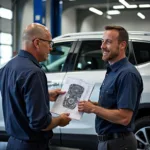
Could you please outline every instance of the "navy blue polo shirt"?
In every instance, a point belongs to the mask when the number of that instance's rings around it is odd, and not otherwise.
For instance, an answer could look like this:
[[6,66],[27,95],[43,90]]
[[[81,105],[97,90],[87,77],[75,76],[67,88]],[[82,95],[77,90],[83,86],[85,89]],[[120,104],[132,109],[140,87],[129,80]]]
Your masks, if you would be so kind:
[[134,119],[138,109],[138,107],[140,100],[141,94],[143,90],[143,84],[142,79],[139,73],[135,67],[126,59],[128,58],[123,58],[123,59],[117,62],[112,65],[108,66],[104,81],[103,82],[100,89],[99,100],[99,105],[107,109],[129,109],[133,111],[133,116],[130,124],[126,126],[125,126],[118,124],[113,123],[96,116],[96,120],[95,125],[97,134],[107,134],[117,132],[123,132],[132,131],[133,129],[133,125]]
[[6,130],[9,135],[14,137],[18,139],[30,141],[42,141],[51,138],[53,133],[50,131],[45,132],[41,129],[45,129],[51,122],[52,117],[49,111],[49,97],[48,93],[47,80],[45,74],[41,69],[41,67],[36,59],[29,53],[23,50],[20,50],[19,54],[5,65],[0,71],[0,86],[2,97],[2,103],[4,116],[5,126]]

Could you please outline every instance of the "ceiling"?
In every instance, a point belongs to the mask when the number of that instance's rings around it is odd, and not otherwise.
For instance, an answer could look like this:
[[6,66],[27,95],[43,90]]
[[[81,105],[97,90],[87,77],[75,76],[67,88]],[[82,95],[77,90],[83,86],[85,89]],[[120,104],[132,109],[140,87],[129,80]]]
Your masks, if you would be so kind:
[[[75,7],[73,8],[82,9],[88,9],[90,7],[95,7],[101,9],[99,8],[104,9],[109,9],[107,8],[111,9],[113,5],[123,5],[118,1],[120,0],[77,0],[71,1],[67,0],[63,0],[63,6],[64,10],[68,8]],[[127,1],[130,5],[133,4],[150,4],[150,0],[126,0],[126,3]]]

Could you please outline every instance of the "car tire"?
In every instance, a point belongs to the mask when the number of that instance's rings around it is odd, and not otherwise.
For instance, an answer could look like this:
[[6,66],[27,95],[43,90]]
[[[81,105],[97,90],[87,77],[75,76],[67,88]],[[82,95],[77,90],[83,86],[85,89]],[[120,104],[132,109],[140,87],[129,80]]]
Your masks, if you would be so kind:
[[150,141],[146,139],[149,139],[150,135],[150,116],[146,116],[144,117],[143,117],[135,121],[135,128],[134,130],[135,136],[137,140],[138,149],[143,150],[150,150]]

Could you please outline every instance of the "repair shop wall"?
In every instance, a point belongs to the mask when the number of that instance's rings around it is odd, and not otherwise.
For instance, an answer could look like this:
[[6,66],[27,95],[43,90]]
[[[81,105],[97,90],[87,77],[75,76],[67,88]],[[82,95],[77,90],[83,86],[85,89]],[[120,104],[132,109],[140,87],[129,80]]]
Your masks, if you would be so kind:
[[[20,38],[21,40],[22,33],[26,26],[32,23],[33,21],[33,14],[34,16],[33,11],[33,0],[30,0],[26,1],[26,2],[22,9],[23,9],[22,18],[22,22],[19,23],[21,24],[20,26],[21,30],[20,28]],[[50,16],[49,18],[50,14],[50,1],[47,1],[46,4],[46,25],[50,30]],[[18,47],[21,47],[21,43],[20,46]]]
[[92,14],[91,16],[89,16],[84,19],[82,24],[81,27],[80,31],[83,32],[94,31],[95,29],[95,19]]
[[5,63],[11,59],[13,52],[12,54],[13,48],[12,50],[13,45],[12,36],[12,19],[13,21],[12,14],[13,14],[12,9],[11,1],[7,0],[0,0],[0,65],[4,64]]
[[[70,8],[72,9],[67,9],[67,10],[63,12],[62,17],[62,34],[69,33],[76,32],[76,13],[75,9]],[[34,1],[31,0],[27,1],[24,7],[23,15],[22,17],[23,19],[21,25],[22,23],[21,27],[21,31],[23,31],[24,28],[29,24],[33,22],[33,2]],[[50,1],[47,1],[46,10],[46,25],[50,30]]]
[[68,9],[63,12],[62,19],[62,34],[68,33],[72,33],[77,31],[76,28],[77,24],[76,26],[77,22],[76,24],[76,10],[73,8],[69,8],[71,9]]
[[142,19],[137,16],[137,11],[131,10],[133,11],[122,11],[120,15],[118,15],[112,16],[112,19],[107,19],[102,16],[94,15],[95,17],[95,22],[96,28],[95,26],[95,31],[99,31],[104,30],[104,26],[112,24],[110,25],[120,25],[126,28],[127,30],[132,31],[150,31],[150,10],[143,10],[139,12],[142,12],[144,14],[146,18],[144,19]]

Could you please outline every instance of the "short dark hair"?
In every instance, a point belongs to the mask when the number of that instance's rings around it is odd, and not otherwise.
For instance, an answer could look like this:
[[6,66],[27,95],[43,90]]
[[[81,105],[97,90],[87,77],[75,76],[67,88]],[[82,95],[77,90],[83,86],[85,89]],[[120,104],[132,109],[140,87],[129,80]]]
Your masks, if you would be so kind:
[[129,36],[128,33],[125,28],[124,28],[120,26],[105,26],[105,30],[114,30],[118,31],[119,35],[118,40],[119,42],[126,41],[127,45],[128,45]]

